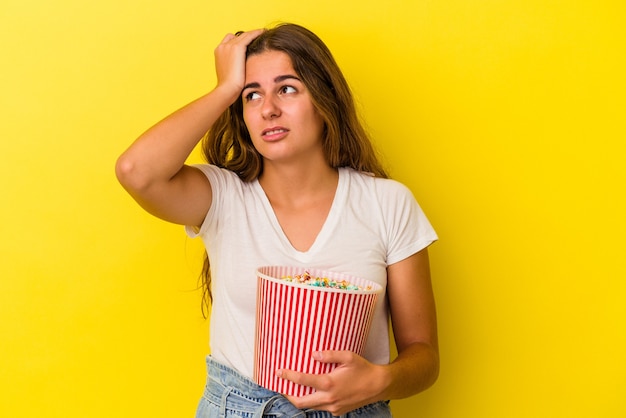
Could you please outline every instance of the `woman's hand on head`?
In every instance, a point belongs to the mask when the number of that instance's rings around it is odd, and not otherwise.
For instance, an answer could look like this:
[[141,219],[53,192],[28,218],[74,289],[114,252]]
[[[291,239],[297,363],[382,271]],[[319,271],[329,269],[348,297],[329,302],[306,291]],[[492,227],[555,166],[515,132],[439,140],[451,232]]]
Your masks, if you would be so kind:
[[214,53],[218,87],[230,88],[232,93],[236,98],[240,94],[244,86],[245,80],[245,73],[246,51],[248,45],[256,38],[263,33],[264,29],[258,29],[246,32],[239,32],[236,34],[227,34],[215,49]]
[[305,374],[290,370],[279,370],[278,374],[281,378],[306,386],[313,387],[316,391],[312,394],[300,397],[287,396],[288,400],[299,409],[311,409],[327,411],[335,416],[339,416],[360,407],[384,399],[382,392],[388,383],[389,378],[384,367],[369,362],[362,357],[349,351],[322,351],[313,354],[315,360],[325,363],[337,363],[337,367],[331,372],[327,374]]

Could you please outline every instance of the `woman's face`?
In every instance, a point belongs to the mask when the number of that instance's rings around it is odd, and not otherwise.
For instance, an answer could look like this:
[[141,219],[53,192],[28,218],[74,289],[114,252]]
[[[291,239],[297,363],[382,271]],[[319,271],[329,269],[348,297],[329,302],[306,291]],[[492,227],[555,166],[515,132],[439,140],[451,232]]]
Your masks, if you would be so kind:
[[286,53],[278,51],[268,51],[248,57],[246,65],[245,87],[242,92],[243,108],[243,116],[254,146],[267,162],[274,162],[278,163],[309,160],[316,156],[323,158],[322,137],[324,126],[323,119],[313,105],[309,91],[295,72],[290,58]]

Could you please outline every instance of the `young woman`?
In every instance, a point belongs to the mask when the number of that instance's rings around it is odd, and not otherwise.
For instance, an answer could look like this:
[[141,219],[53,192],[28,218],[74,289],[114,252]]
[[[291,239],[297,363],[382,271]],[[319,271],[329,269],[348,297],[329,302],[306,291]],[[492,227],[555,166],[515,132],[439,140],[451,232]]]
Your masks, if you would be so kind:
[[[273,28],[226,35],[215,51],[217,85],[213,90],[158,123],[138,138],[119,158],[115,169],[120,182],[138,203],[149,212],[165,220],[185,225],[190,236],[201,236],[206,246],[205,292],[211,300],[211,354],[208,358],[208,381],[196,417],[241,416],[329,417],[333,416],[390,417],[388,400],[408,397],[430,387],[437,378],[439,365],[435,307],[430,277],[427,247],[438,238],[408,188],[387,178],[357,117],[350,89],[327,47],[316,35],[299,25],[283,24]],[[317,389],[313,394],[289,398],[260,387],[251,381],[254,356],[256,268],[262,265],[289,265],[343,272],[380,283],[386,291],[379,300],[363,357],[347,351],[314,352],[314,360],[339,364],[330,374],[310,375],[284,369],[275,371],[282,378]],[[191,166],[184,163],[202,137],[207,164]],[[390,318],[399,355],[390,362],[388,319]]]

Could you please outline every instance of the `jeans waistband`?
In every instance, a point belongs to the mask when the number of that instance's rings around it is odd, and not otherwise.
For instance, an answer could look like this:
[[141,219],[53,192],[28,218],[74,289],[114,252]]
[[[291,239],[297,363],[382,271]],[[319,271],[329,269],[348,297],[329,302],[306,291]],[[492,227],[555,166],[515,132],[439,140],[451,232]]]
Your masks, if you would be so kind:
[[255,418],[262,418],[264,414],[271,412],[276,417],[285,417],[302,418],[306,417],[306,412],[298,409],[294,406],[283,396],[260,386],[235,370],[214,360],[209,355],[207,359],[208,379],[205,391],[206,397],[221,406],[224,415],[227,408],[233,408],[245,413],[250,414]]
[[[322,411],[298,409],[281,394],[262,387],[230,367],[219,362],[208,356],[207,360],[208,377],[204,396],[216,405],[220,405],[220,416],[224,417],[227,410],[235,410],[254,418],[262,418],[265,414],[277,418],[323,418],[332,417],[330,413]],[[388,402],[380,402],[367,405],[343,416],[344,417],[391,417]]]

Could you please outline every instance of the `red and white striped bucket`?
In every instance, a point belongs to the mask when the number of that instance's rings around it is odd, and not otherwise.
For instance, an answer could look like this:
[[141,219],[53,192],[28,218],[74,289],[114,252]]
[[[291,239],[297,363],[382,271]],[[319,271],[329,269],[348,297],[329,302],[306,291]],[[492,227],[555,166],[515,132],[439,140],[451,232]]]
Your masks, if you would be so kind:
[[[257,270],[258,282],[254,375],[255,382],[268,389],[281,393],[294,396],[302,396],[314,392],[313,388],[296,384],[276,376],[276,369],[286,369],[313,374],[322,374],[330,372],[337,365],[318,362],[312,359],[313,351],[332,350],[348,350],[362,355],[369,331],[377,297],[382,290],[379,284],[349,275],[333,272],[284,266],[265,266]],[[340,281],[345,280],[367,290],[348,290],[314,286],[286,281],[280,278],[306,273],[313,277],[325,277],[332,280]]]

